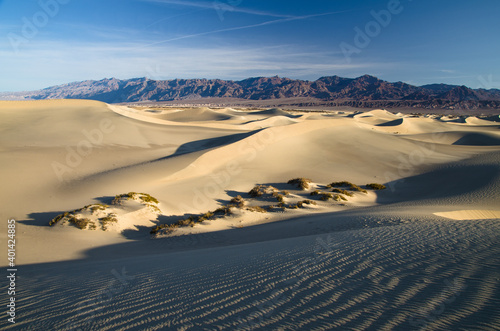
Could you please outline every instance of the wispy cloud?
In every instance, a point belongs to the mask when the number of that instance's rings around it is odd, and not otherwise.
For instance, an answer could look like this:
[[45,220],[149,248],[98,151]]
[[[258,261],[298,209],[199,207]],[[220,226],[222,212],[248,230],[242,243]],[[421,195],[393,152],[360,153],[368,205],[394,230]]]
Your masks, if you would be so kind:
[[216,1],[209,2],[176,0],[141,0],[145,2],[150,2],[181,6],[189,7],[193,7],[205,9],[210,9],[215,11],[220,10],[249,14],[253,15],[273,17],[289,18],[294,16],[289,15],[285,15],[250,9],[235,5],[232,5]]
[[295,17],[291,17],[273,20],[263,22],[254,24],[220,29],[181,36],[168,39],[156,42],[141,46],[142,47],[146,47],[153,46],[174,41],[213,34],[254,28],[260,27],[268,25],[277,24],[286,22],[304,20],[317,17],[343,13],[348,11],[335,11],[337,12],[332,12],[317,14],[308,15]]

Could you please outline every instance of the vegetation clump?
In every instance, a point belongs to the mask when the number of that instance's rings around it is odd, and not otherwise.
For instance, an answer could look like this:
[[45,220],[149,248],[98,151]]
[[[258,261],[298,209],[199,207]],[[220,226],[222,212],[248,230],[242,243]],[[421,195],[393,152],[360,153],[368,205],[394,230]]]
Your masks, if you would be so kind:
[[92,213],[96,213],[94,212],[101,210],[101,211],[105,210],[105,209],[110,206],[103,204],[92,204],[94,205],[89,205],[83,208],[87,208],[90,209]]
[[231,215],[232,213],[232,208],[237,207],[234,205],[228,205],[217,208],[214,212],[216,214],[223,214],[224,216]]
[[365,193],[367,193],[367,191],[357,185],[347,181],[340,181],[338,182],[334,182],[330,183],[327,187],[331,188],[340,187],[347,187],[351,190],[353,191],[357,191]]
[[310,179],[304,178],[296,178],[288,181],[288,184],[290,184],[298,186],[300,189],[305,190],[309,188],[309,185],[312,181]]
[[116,195],[113,201],[112,202],[113,205],[121,204],[122,200],[124,199],[128,200],[131,199],[135,199],[137,198],[148,204],[159,204],[159,202],[157,199],[146,193],[129,192],[124,194]]
[[265,192],[265,186],[261,185],[258,185],[251,189],[248,194],[252,197],[258,197],[262,196]]
[[332,192],[337,193],[338,193],[352,197],[353,197],[353,193],[352,193],[348,191],[343,189],[334,188],[333,187]]
[[243,207],[245,203],[245,201],[242,197],[241,195],[237,195],[237,196],[231,199],[230,202],[231,204],[235,204],[236,205],[239,207]]
[[335,194],[333,197],[333,200],[336,201],[347,201],[347,200],[343,195],[339,194]]
[[[172,224],[160,224],[151,229],[151,234],[157,234],[160,232],[164,234],[170,234],[176,229],[180,227],[194,226],[208,220],[213,220],[225,217],[232,214],[235,208],[255,212],[265,213],[282,211],[286,209],[293,209],[306,208],[306,206],[317,205],[316,201],[307,199],[293,203],[285,203],[287,195],[291,199],[290,192],[285,190],[282,191],[270,185],[255,185],[247,194],[252,198],[258,198],[263,197],[276,199],[278,203],[261,206],[247,206],[251,199],[246,200],[240,195],[233,197],[228,204],[211,211],[196,216],[192,216],[178,221]],[[340,202],[349,200],[345,197],[350,197],[354,196],[354,191],[362,192],[366,193],[366,190],[348,181],[337,181],[326,186],[332,190],[329,192],[319,190],[315,190],[309,193],[310,196],[316,196],[318,200],[327,201],[331,200]],[[304,178],[296,178],[289,181],[287,183],[293,185],[303,190],[309,190],[312,180]],[[380,184],[368,184],[367,187],[374,189],[382,189]]]
[[65,213],[59,215],[54,218],[49,222],[49,226],[52,226],[56,224],[63,219],[69,216],[70,214],[69,212],[65,212]]
[[321,195],[320,199],[323,201],[327,201],[334,198],[334,195],[331,193],[323,193],[319,194]]
[[116,195],[113,201],[112,202],[113,205],[121,205],[124,199],[125,200],[130,200],[130,199],[138,201],[146,204],[146,206],[150,208],[153,212],[160,213],[161,213],[161,211],[158,207],[159,201],[154,197],[146,193],[129,192],[124,194]]
[[102,230],[105,231],[108,229],[108,225],[111,223],[115,223],[118,222],[117,215],[113,213],[99,219],[101,226]]
[[382,184],[374,183],[369,183],[371,184],[367,184],[366,187],[367,187],[374,190],[381,190],[386,189],[386,186]]
[[72,225],[73,224],[80,229],[86,229],[88,224],[89,224],[90,220],[86,218],[78,218],[72,215],[72,216],[69,217],[69,221]]
[[250,206],[252,207],[247,207],[246,209],[252,212],[256,212],[267,213],[267,210],[259,206]]
[[300,201],[297,203],[297,207],[300,208],[304,208],[304,206],[305,204],[310,205],[316,205],[316,202],[306,199],[307,200]]
[[281,194],[277,192],[275,192],[271,195],[273,195],[273,197],[275,197],[279,203],[284,203],[284,195]]

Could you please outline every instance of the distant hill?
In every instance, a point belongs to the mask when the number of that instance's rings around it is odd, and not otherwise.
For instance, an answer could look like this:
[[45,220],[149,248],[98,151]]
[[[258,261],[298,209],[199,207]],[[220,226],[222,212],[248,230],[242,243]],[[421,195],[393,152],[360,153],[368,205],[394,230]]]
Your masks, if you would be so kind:
[[336,106],[369,107],[410,107],[432,109],[500,109],[500,89],[473,89],[463,86],[436,84],[416,86],[400,82],[391,83],[368,75],[355,78],[345,78],[337,76],[322,77],[315,81],[296,80],[278,77],[256,77],[237,81],[214,79],[193,79],[153,80],[146,78],[140,78],[121,80],[114,78],[95,81],[88,80],[50,87],[37,91],[4,93],[0,93],[0,99],[11,100],[65,99],[70,98],[98,100],[109,103],[130,103],[150,101],[154,102],[210,98],[233,98],[247,100],[267,100],[297,98],[309,98],[317,102]]

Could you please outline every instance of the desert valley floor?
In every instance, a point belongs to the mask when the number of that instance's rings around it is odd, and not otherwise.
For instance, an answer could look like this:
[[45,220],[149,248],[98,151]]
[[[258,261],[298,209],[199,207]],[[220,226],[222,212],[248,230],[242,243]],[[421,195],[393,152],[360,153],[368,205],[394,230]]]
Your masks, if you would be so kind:
[[[2,202],[0,236],[7,243],[7,219],[17,219],[16,237],[18,277],[16,287],[16,324],[9,323],[4,312],[0,324],[2,330],[460,330],[500,330],[500,117],[407,115],[380,110],[364,112],[320,112],[218,108],[164,108],[130,107],[80,100],[49,100],[45,101],[0,101],[0,198]],[[309,179],[302,188],[288,181],[299,178]],[[369,183],[385,184],[386,189],[373,190]],[[9,298],[2,292],[0,304],[5,309]],[[2,253],[1,265],[7,270],[7,254]],[[8,285],[3,275],[2,289]]]

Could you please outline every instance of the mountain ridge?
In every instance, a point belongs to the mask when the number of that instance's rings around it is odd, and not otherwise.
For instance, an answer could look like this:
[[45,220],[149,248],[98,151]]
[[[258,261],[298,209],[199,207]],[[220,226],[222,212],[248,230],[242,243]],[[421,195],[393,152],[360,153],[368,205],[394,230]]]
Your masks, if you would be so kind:
[[372,107],[379,104],[383,106],[455,109],[500,109],[500,89],[472,89],[463,85],[431,84],[420,86],[411,85],[403,82],[388,82],[371,75],[364,75],[356,78],[348,78],[337,76],[324,76],[314,81],[293,79],[278,76],[268,77],[252,77],[237,81],[217,79],[189,79],[153,80],[145,77],[122,80],[115,78],[107,78],[100,80],[87,80],[48,87],[40,90],[22,92],[0,93],[0,99],[7,100],[76,99],[89,99],[112,103],[157,102],[212,98],[233,98],[247,100],[272,100],[296,98],[310,98],[319,102],[334,104],[339,106]]

